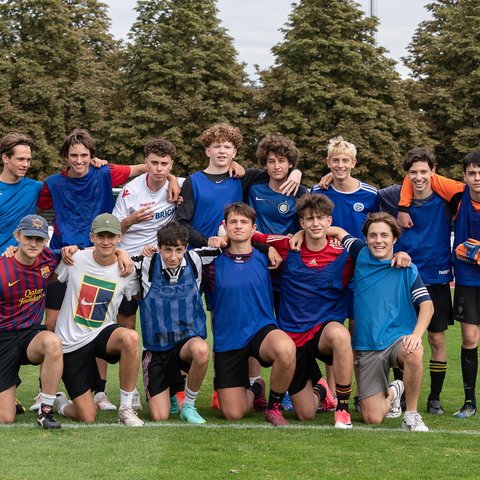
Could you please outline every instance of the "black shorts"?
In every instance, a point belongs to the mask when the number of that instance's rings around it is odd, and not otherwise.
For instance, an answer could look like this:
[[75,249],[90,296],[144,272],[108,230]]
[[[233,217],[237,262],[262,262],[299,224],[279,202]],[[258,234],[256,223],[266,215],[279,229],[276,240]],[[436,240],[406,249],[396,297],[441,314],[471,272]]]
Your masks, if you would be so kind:
[[13,386],[19,386],[21,382],[19,375],[19,370],[21,365],[39,365],[29,361],[27,354],[27,350],[30,343],[37,334],[42,331],[46,331],[46,326],[42,325],[35,325],[25,329],[13,331],[0,331],[0,392],[6,391]]
[[167,351],[156,351],[144,350],[142,357],[143,385],[146,395],[147,402],[156,395],[161,393],[170,387],[170,398],[179,391],[183,390],[184,380],[180,370],[182,370],[188,373],[191,364],[181,360],[180,355],[181,348],[192,338],[188,338],[181,341]]
[[49,284],[47,288],[45,304],[45,308],[56,310],[60,310],[63,300],[65,296],[67,286],[67,282],[64,283],[57,281]]
[[214,364],[216,379],[216,385],[217,389],[226,388],[243,387],[247,388],[250,386],[249,375],[249,365],[248,360],[250,356],[256,358],[263,367],[268,368],[273,365],[263,361],[260,357],[259,350],[264,339],[270,332],[279,329],[274,325],[268,325],[257,332],[247,346],[240,349],[223,352],[215,352],[214,359]]
[[118,313],[122,315],[127,316],[135,315],[137,311],[138,307],[138,301],[133,297],[129,300],[124,296],[121,303],[119,308]]
[[114,324],[108,326],[96,337],[88,344],[79,349],[69,353],[64,353],[63,357],[64,363],[64,368],[62,378],[71,400],[93,389],[102,381],[98,370],[96,359],[97,357],[105,360],[111,364],[117,364],[120,360],[120,355],[107,356],[106,347],[109,339],[113,332],[118,328],[126,328],[120,325]]
[[313,338],[300,347],[296,348],[296,366],[293,378],[288,391],[291,396],[303,390],[307,384],[308,380],[312,380],[312,386],[315,386],[322,377],[322,375],[316,359],[319,359],[327,365],[332,365],[333,361],[333,355],[323,355],[318,349],[319,341],[324,329],[327,325],[336,320],[328,320],[323,323],[318,331]]
[[434,306],[434,314],[427,329],[430,332],[442,332],[447,330],[449,325],[454,325],[453,315],[453,311],[450,286],[447,282],[446,284],[434,284],[426,286]]
[[454,295],[454,317],[457,321],[471,324],[480,325],[480,287],[464,286],[456,283]]

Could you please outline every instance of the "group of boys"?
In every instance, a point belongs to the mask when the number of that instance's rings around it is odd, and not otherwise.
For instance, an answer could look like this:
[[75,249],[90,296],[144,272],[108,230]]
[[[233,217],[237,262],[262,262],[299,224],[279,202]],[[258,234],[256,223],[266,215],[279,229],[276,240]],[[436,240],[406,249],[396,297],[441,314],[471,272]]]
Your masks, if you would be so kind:
[[[406,409],[402,428],[415,431],[428,431],[416,409],[423,376],[423,347],[420,341],[428,326],[432,357],[430,363],[432,386],[427,408],[430,413],[443,414],[439,398],[446,370],[445,331],[450,321],[437,307],[451,278],[451,266],[422,261],[417,239],[426,237],[426,218],[436,218],[433,208],[443,207],[429,187],[432,176],[424,175],[424,153],[409,153],[404,161],[407,176],[399,204],[409,205],[413,226],[402,234],[392,215],[377,212],[379,204],[385,209],[398,192],[379,191],[350,177],[356,161],[356,148],[341,138],[331,140],[327,156],[334,180],[322,196],[318,186],[309,193],[300,184],[301,174],[295,166],[300,155],[293,142],[278,134],[264,138],[256,151],[261,169],[244,169],[232,162],[243,140],[237,128],[220,123],[203,132],[202,140],[209,163],[207,168],[181,180],[183,201],[176,209],[177,181],[170,175],[176,148],[165,140],[150,140],[145,147],[145,166],[122,167],[111,165],[94,168],[95,146],[88,132],[76,129],[66,140],[61,151],[70,168],[46,180],[39,196],[38,184],[23,178],[31,160],[33,141],[16,133],[3,138],[1,148],[4,170],[0,178],[0,193],[9,184],[13,193],[0,201],[0,210],[7,211],[22,187],[25,206],[2,232],[15,231],[18,248],[11,259],[3,258],[1,294],[2,314],[0,340],[15,343],[13,373],[2,375],[0,403],[12,403],[4,422],[13,422],[19,365],[42,362],[39,422],[46,428],[61,427],[51,414],[54,403],[59,413],[80,421],[94,422],[97,408],[115,408],[105,395],[106,363],[120,363],[120,394],[119,424],[143,426],[133,408],[142,408],[135,387],[140,361],[139,338],[135,331],[135,315],[139,306],[143,346],[143,382],[152,420],[163,420],[180,411],[180,418],[191,423],[204,423],[194,404],[207,370],[209,351],[206,341],[206,318],[201,297],[203,288],[212,317],[215,401],[226,420],[244,418],[252,408],[275,426],[288,425],[279,409],[289,398],[298,420],[312,420],[318,408],[334,411],[336,428],[352,428],[349,407],[353,366],[358,366],[358,407],[366,424],[401,416],[401,398],[405,389]],[[455,295],[457,317],[462,323],[462,364],[467,402],[455,416],[469,416],[475,413],[475,361],[479,335],[470,326],[475,315],[476,301],[465,302],[466,291]],[[455,227],[457,245],[477,234],[469,197],[457,209],[464,226]],[[449,201],[461,192],[475,200],[475,188],[480,192],[480,172],[464,192],[439,180],[437,190]],[[43,209],[53,206],[55,213],[53,251],[44,248],[49,234],[43,218],[32,214],[36,206]],[[114,208],[111,187],[144,172],[123,188]],[[460,263],[457,285],[479,265]],[[439,244],[447,236],[448,215],[434,233]],[[269,399],[259,369],[271,366]],[[387,382],[391,366],[403,369],[403,379]],[[297,252],[290,236],[301,230],[305,238]],[[316,358],[331,366],[327,383],[321,373]],[[54,272],[65,288],[46,287]],[[56,391],[61,375],[71,400]],[[175,395],[184,389],[185,373],[188,379],[182,406]],[[46,331],[41,325],[46,291]],[[480,169],[472,159],[465,171]],[[59,263],[59,248],[72,246],[63,250],[64,263]],[[403,251],[394,255],[394,243]],[[218,233],[223,221],[226,235]],[[349,331],[342,323],[350,317]],[[414,194],[407,189],[410,178]]]

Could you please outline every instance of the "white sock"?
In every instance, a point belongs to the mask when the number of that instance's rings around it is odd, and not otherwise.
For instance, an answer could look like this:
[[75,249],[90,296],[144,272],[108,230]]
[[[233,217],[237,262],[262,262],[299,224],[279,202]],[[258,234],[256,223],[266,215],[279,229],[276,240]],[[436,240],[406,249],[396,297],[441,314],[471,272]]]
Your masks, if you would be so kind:
[[186,404],[194,405],[196,398],[199,392],[192,392],[187,386],[185,393],[185,398],[183,403]]
[[130,405],[131,407],[133,395],[134,391],[130,392],[122,391],[124,390],[120,389],[120,407],[124,405]]
[[257,379],[261,378],[260,376],[257,376],[253,377],[249,377],[250,385],[254,385],[253,384]]
[[57,409],[57,413],[61,415],[65,416],[64,411],[65,407],[69,404],[65,404],[61,406],[60,409]]
[[56,395],[49,395],[42,392],[43,393],[40,394],[41,404],[44,404],[53,407],[55,398],[56,398]]

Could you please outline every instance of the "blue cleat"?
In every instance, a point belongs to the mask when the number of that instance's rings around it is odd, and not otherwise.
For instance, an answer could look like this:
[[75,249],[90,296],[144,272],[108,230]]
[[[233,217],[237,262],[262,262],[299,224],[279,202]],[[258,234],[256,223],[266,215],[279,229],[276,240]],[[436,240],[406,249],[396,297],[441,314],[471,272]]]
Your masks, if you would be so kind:
[[288,411],[290,412],[294,410],[291,401],[289,394],[287,392],[281,404],[280,409],[284,411]]
[[192,424],[203,424],[207,422],[198,414],[198,413],[196,409],[193,405],[183,403],[180,415],[180,419]]
[[465,403],[460,410],[453,414],[454,417],[459,418],[467,418],[476,415],[477,411],[476,405],[472,403]]

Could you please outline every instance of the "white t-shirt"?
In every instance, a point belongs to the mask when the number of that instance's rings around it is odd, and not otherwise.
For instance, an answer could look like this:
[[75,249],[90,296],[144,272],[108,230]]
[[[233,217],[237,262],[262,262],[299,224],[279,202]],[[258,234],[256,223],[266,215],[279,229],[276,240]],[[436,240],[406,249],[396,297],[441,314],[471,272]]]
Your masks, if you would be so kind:
[[115,323],[116,316],[124,295],[129,299],[139,291],[138,279],[135,271],[126,278],[120,278],[121,271],[117,263],[109,266],[101,266],[93,260],[93,250],[83,250],[75,253],[72,257],[75,265],[67,266],[61,261],[55,271],[58,276],[58,280],[63,283],[68,281],[66,293],[57,320],[55,332],[61,339],[63,352],[67,353],[75,351],[89,343],[106,327]]
[[[124,234],[118,247],[126,250],[130,256],[139,254],[147,244],[157,245],[157,233],[160,227],[174,219],[176,209],[176,205],[167,201],[168,195],[168,179],[162,188],[156,192],[152,192],[148,187],[147,182],[148,172],[136,178],[124,186],[117,199],[115,207],[112,213],[121,221],[136,211],[145,207],[149,207],[154,210],[155,214],[152,220],[132,225]],[[185,178],[178,178],[179,185],[182,186]]]

